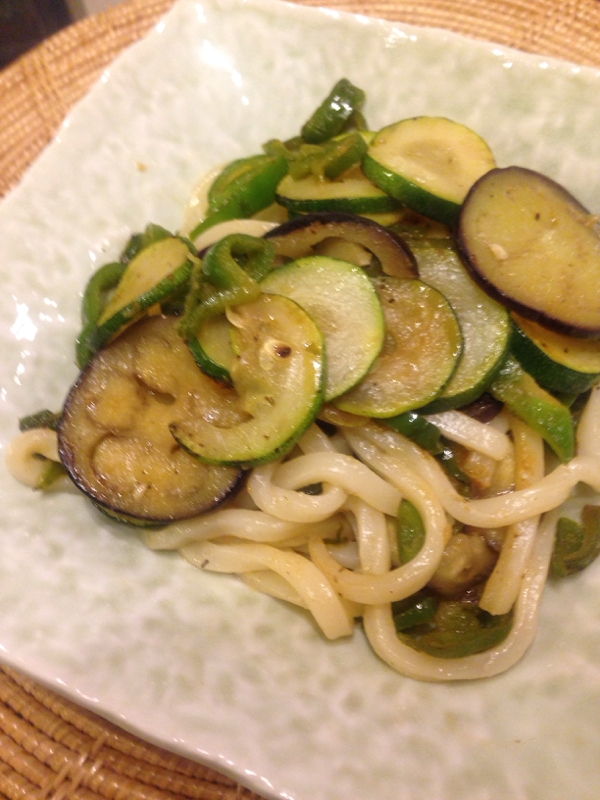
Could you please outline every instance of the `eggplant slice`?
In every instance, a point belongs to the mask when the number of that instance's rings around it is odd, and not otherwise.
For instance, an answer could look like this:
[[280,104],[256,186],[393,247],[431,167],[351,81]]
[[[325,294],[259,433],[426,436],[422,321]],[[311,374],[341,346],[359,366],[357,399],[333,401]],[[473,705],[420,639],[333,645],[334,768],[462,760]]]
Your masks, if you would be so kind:
[[518,313],[553,330],[572,336],[600,338],[600,228],[597,217],[591,214],[564,188],[549,178],[531,170],[513,166],[488,172],[471,189],[462,207],[458,232],[459,248],[473,276],[488,293]]
[[138,323],[92,359],[68,395],[58,432],[60,456],[74,483],[96,503],[119,516],[160,524],[195,516],[212,509],[229,497],[241,484],[243,473],[238,467],[209,466],[200,462],[181,447],[170,434],[169,425],[195,415],[206,416],[228,425],[239,416],[231,389],[203,375],[177,331],[177,319],[168,317],[153,317]]
[[376,257],[384,273],[391,276],[406,278],[418,278],[418,268],[414,255],[402,237],[390,230],[367,218],[341,212],[316,212],[296,217],[271,230],[265,235],[275,246],[277,255],[294,259],[313,254],[312,247],[328,239],[342,239],[359,245]]

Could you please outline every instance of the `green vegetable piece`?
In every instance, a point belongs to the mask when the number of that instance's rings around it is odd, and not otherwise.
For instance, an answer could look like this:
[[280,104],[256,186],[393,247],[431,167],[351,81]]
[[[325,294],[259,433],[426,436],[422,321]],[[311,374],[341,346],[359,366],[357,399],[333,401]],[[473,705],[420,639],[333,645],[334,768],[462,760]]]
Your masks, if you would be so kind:
[[84,355],[88,350],[94,354],[123,332],[128,326],[142,317],[154,306],[158,305],[181,293],[182,287],[187,286],[193,266],[198,260],[189,241],[177,236],[162,237],[141,249],[129,263],[103,309],[97,322],[81,341],[80,349]]
[[194,270],[185,314],[180,323],[179,329],[201,369],[207,374],[219,380],[230,383],[231,378],[227,369],[212,359],[202,345],[199,336],[203,325],[232,306],[253,301],[261,295],[262,291],[258,282],[273,268],[275,249],[270,241],[243,234],[231,234],[218,242],[209,249],[201,265]]
[[115,289],[127,267],[127,262],[111,262],[100,267],[92,276],[86,286],[84,293],[81,312],[83,328],[76,341],[76,362],[80,369],[84,367],[95,351],[89,346],[89,338],[95,330],[98,322],[107,304],[111,291]]
[[120,257],[120,261],[127,264],[142,250],[154,243],[172,235],[168,230],[159,225],[153,223],[149,223],[143,232],[137,233],[132,236],[126,245]]
[[288,164],[284,156],[273,156],[261,154],[232,162],[220,174],[212,185],[209,194],[209,213],[206,219],[197,225],[189,236],[193,241],[199,234],[218,223],[237,218],[248,218],[275,202],[275,193],[277,185],[288,171]]
[[423,416],[415,412],[405,412],[405,413],[389,418],[381,420],[383,423],[410,439],[424,449],[433,454],[439,454],[443,452],[444,448],[441,434],[438,428]]
[[[44,409],[40,411],[24,417],[19,420],[19,430],[22,432],[37,429],[46,429],[57,431],[62,416],[62,412],[53,412],[47,409]],[[39,477],[33,489],[44,491],[48,489],[52,484],[66,473],[66,471],[62,464],[46,458],[39,453],[34,456],[44,463]]]
[[592,563],[600,554],[600,506],[594,505],[585,505],[582,510],[581,523],[568,518],[559,518],[556,537],[550,568],[550,575],[555,578],[562,578],[584,569]]
[[22,417],[19,421],[19,430],[22,432],[35,429],[43,428],[57,431],[62,412],[53,412],[47,409],[44,409],[33,414]]
[[504,615],[492,616],[471,602],[458,600],[440,600],[438,608],[428,630],[424,631],[419,630],[399,632],[402,641],[415,649],[439,658],[461,658],[493,648],[506,638],[512,626],[512,611]]
[[421,516],[418,510],[410,501],[403,499],[399,505],[397,517],[397,539],[400,563],[404,564],[410,561],[418,554],[422,547],[425,539],[425,530]]
[[245,284],[249,280],[256,283],[261,281],[273,267],[275,252],[274,246],[269,240],[244,234],[230,234],[212,246],[206,255],[202,263],[202,271],[207,280],[220,290],[230,290]]
[[352,84],[349,80],[342,78],[335,85],[329,94],[301,129],[302,137],[309,143],[321,143],[342,132],[347,124],[352,118],[355,112],[359,112],[365,101],[365,92]]
[[438,601],[435,597],[424,592],[419,592],[403,600],[393,603],[392,610],[395,627],[398,632],[404,631],[419,626],[427,625],[433,621],[438,607]]
[[573,420],[569,409],[558,400],[539,386],[536,382],[521,366],[513,356],[509,356],[489,389],[491,395],[502,402],[515,414],[541,435],[561,461],[565,462],[573,457],[575,450],[575,440]]
[[355,132],[329,141],[321,145],[305,145],[298,151],[298,155],[290,161],[290,175],[297,180],[312,174],[321,179],[334,180],[353,166],[359,163],[367,150],[367,144],[361,133]]
[[58,479],[67,474],[66,470],[62,463],[47,459],[42,472],[34,488],[37,490],[45,491],[49,489]]

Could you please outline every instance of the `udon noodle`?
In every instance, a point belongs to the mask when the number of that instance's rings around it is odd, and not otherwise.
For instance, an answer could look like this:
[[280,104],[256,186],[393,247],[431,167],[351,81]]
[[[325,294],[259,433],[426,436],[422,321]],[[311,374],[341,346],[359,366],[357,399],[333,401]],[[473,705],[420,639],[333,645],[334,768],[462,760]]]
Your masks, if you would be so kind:
[[[145,545],[154,550],[177,550],[191,564],[199,569],[238,575],[251,587],[306,609],[329,640],[350,635],[358,618],[373,649],[381,659],[403,675],[422,680],[441,681],[488,677],[508,669],[522,657],[534,638],[541,599],[546,582],[560,506],[581,482],[600,493],[600,460],[596,433],[600,424],[600,388],[594,388],[579,424],[578,455],[546,473],[541,437],[516,418],[509,418],[509,434],[464,416],[460,411],[436,415],[436,423],[465,446],[501,464],[510,452],[514,470],[514,488],[497,496],[469,500],[460,495],[434,457],[400,434],[371,421],[326,435],[316,424],[308,430],[290,457],[252,469],[244,492],[226,507],[196,518],[138,533]],[[442,658],[418,651],[399,637],[393,620],[393,603],[408,598],[426,586],[438,570],[455,522],[483,529],[505,528],[502,550],[485,584],[479,606],[494,615],[514,610],[510,633],[494,648],[459,658]],[[23,433],[12,442],[7,461],[14,476],[33,487],[38,477],[39,454],[57,461],[56,434],[48,430]],[[426,535],[418,554],[407,563],[398,564],[394,549],[394,522],[401,499],[409,500],[421,515]],[[321,494],[309,495],[301,489],[312,484],[322,484]]]

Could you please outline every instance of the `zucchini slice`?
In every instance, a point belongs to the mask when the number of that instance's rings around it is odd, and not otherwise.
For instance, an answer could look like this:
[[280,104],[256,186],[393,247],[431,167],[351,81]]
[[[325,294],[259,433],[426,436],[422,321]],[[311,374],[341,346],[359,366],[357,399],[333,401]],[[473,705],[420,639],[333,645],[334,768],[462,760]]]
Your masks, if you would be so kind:
[[422,280],[440,291],[448,299],[458,318],[464,341],[462,357],[456,371],[443,391],[426,409],[427,413],[435,413],[463,406],[478,398],[492,381],[508,352],[512,328],[509,315],[505,308],[487,295],[471,278],[453,246],[442,241],[438,244],[412,245],[417,260]]
[[229,310],[228,316],[233,325],[232,343],[236,357],[230,371],[233,384],[238,393],[234,407],[244,415],[241,419],[232,419],[231,424],[211,419],[210,414],[198,414],[173,423],[170,427],[174,437],[184,448],[209,464],[231,464],[252,466],[277,458],[292,448],[298,439],[315,418],[322,404],[325,379],[325,352],[322,334],[306,312],[290,299],[281,296],[264,294],[257,300]]
[[154,242],[137,253],[131,260],[117,285],[113,295],[98,319],[97,326],[87,337],[88,348],[95,353],[133,322],[140,318],[153,306],[164,301],[177,293],[188,280],[195,258],[188,243],[179,237],[170,236]]
[[264,292],[286,296],[298,303],[313,319],[324,336],[327,354],[327,376],[325,400],[330,400],[348,390],[362,379],[378,355],[384,343],[385,327],[381,304],[372,283],[361,268],[345,261],[321,256],[309,256],[292,262],[271,272],[260,284]]
[[586,391],[600,379],[600,341],[593,339],[583,339],[565,335],[547,328],[516,313],[512,313],[513,335],[510,348],[524,368],[539,384],[550,392],[567,395],[576,395]]
[[600,336],[600,230],[596,217],[592,216],[563,187],[541,174],[524,168],[515,166],[491,171],[473,186],[462,208],[458,233],[458,244],[474,277],[487,291],[513,310],[548,327],[569,335],[594,338]]
[[188,346],[203,372],[216,379],[226,383],[231,384],[230,370],[235,357],[231,343],[231,325],[228,320],[225,313],[207,319],[202,325],[198,333],[196,340],[188,341]]
[[458,217],[461,205],[469,190],[478,178],[495,167],[494,157],[487,143],[470,128],[446,118],[422,116],[399,121],[379,131],[373,140],[363,161],[363,169],[367,177],[383,190],[417,212],[446,224],[453,224]]
[[140,321],[93,358],[70,392],[65,403],[58,431],[61,460],[77,486],[96,503],[121,518],[133,518],[159,524],[194,516],[211,509],[229,497],[240,484],[242,473],[238,468],[209,466],[200,462],[180,447],[170,434],[169,425],[180,419],[203,414],[227,424],[241,416],[236,410],[232,391],[204,375],[198,368],[186,345],[178,334],[175,319],[157,316]]
[[278,185],[276,195],[277,202],[293,213],[307,213],[321,211],[336,211],[357,214],[375,214],[392,212],[402,207],[401,203],[373,184],[364,174],[361,167],[357,165],[346,171],[336,180],[326,180],[315,175],[310,175],[297,179],[288,174]]
[[575,455],[575,438],[573,420],[568,408],[537,384],[533,377],[526,372],[521,365],[513,356],[509,355],[489,389],[490,394],[504,404],[534,430],[538,432],[562,462],[568,461]]
[[383,277],[374,281],[383,309],[386,327],[386,340],[382,352],[371,370],[360,383],[348,392],[335,400],[335,405],[344,411],[363,416],[388,418],[426,405],[439,395],[452,376],[458,365],[462,350],[462,336],[458,320],[448,301],[439,291],[418,280]]

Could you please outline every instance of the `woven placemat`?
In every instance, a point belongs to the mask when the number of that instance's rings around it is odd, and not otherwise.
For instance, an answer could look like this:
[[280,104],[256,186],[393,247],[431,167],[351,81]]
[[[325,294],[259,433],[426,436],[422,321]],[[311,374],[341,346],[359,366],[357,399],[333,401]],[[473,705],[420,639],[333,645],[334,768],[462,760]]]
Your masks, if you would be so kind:
[[[40,800],[94,800],[101,797],[117,800],[187,800],[260,800],[259,796],[219,773],[142,741],[10,669],[0,669],[0,800],[30,798]],[[67,113],[123,49],[144,35],[172,5],[174,0],[132,0],[67,28],[0,72],[0,197],[16,184],[31,163],[51,139]],[[487,40],[588,65],[600,66],[600,2],[594,0],[349,0],[301,0],[305,5],[318,5],[418,24],[439,27]]]

